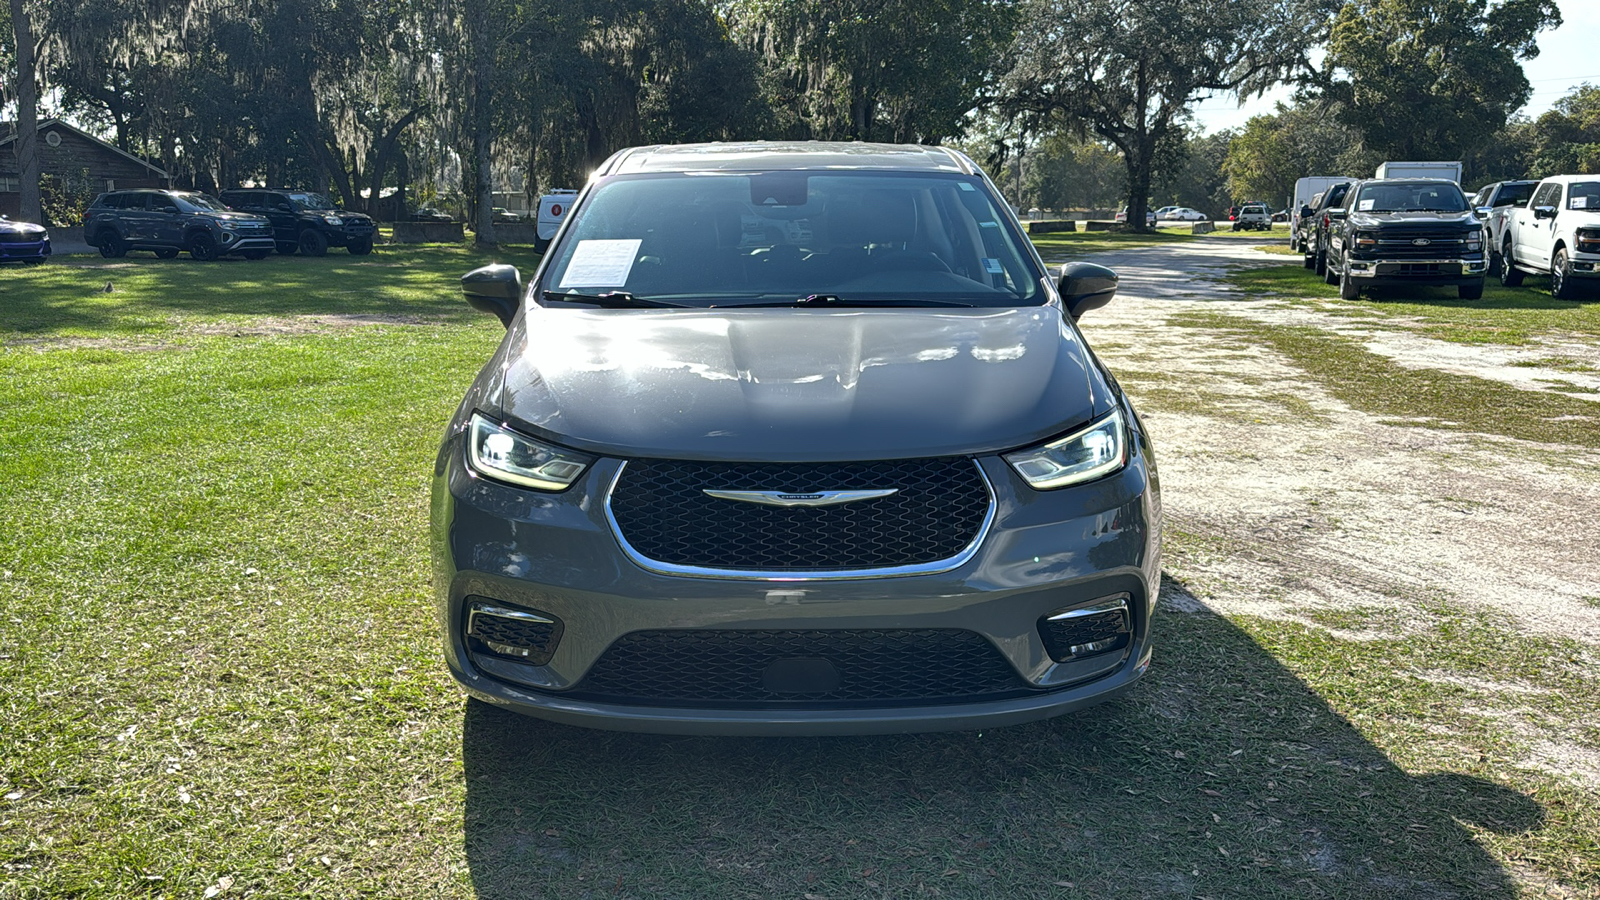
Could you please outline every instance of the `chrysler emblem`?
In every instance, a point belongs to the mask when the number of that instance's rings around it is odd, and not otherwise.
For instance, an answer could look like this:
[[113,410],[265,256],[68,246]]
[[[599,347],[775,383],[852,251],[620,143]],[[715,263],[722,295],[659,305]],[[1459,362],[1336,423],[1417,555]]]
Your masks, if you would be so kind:
[[1427,238],[1417,238],[1412,241],[1413,246],[1427,246],[1431,244],[1431,240]]
[[898,489],[850,490],[804,492],[717,490],[703,489],[704,494],[715,498],[782,507],[824,507],[884,497],[897,493]]

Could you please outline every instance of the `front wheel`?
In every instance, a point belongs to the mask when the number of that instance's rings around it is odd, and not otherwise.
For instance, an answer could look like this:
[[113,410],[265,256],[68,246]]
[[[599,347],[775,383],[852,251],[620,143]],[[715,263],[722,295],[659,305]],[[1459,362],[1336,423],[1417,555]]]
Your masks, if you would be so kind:
[[299,234],[298,249],[302,255],[318,257],[323,256],[327,253],[328,243],[326,237],[319,232],[311,229],[306,229]]
[[1339,284],[1339,275],[1334,270],[1330,262],[1324,253],[1323,260],[1323,279],[1326,284],[1331,285]]
[[1515,266],[1512,242],[1508,239],[1504,245],[1502,253],[1502,261],[1499,275],[1501,284],[1507,287],[1516,287],[1522,285],[1524,278],[1524,273]]
[[192,259],[200,261],[214,261],[219,257],[218,247],[215,241],[209,234],[202,232],[191,238],[188,251]]
[[1340,298],[1346,300],[1355,300],[1360,298],[1360,288],[1357,282],[1350,276],[1348,259],[1346,259],[1338,277],[1338,281]]
[[352,255],[367,255],[371,253],[373,249],[373,242],[369,237],[368,239],[353,241],[347,245],[348,252]]
[[1313,255],[1313,265],[1311,266],[1317,275],[1326,276],[1327,266],[1327,261],[1325,253],[1319,248]]
[[1567,300],[1576,299],[1579,293],[1577,284],[1571,275],[1569,257],[1565,247],[1557,250],[1552,260],[1551,271],[1551,288],[1553,296],[1558,299]]
[[1486,273],[1488,277],[1498,278],[1502,271],[1503,261],[1501,255],[1497,252],[1491,250],[1489,254]]
[[1482,280],[1474,284],[1458,286],[1458,298],[1461,300],[1477,300],[1481,299],[1484,291],[1485,284]]

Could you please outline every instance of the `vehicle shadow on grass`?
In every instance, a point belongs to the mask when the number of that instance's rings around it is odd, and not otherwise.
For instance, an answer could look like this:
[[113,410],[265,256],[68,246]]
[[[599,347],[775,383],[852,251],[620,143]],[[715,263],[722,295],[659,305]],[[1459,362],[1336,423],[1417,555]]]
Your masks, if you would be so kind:
[[1538,829],[1545,813],[1533,799],[1490,782],[1450,772],[1416,775],[1401,770],[1249,636],[1169,582],[1181,605],[1201,610],[1158,615],[1156,663],[1147,679],[1127,698],[1052,721],[982,732],[851,738],[738,739],[631,735],[552,725],[471,700],[464,719],[465,849],[473,884],[480,898],[871,896],[1045,897],[1297,897],[1512,898],[1515,884],[1462,823],[1505,834]]

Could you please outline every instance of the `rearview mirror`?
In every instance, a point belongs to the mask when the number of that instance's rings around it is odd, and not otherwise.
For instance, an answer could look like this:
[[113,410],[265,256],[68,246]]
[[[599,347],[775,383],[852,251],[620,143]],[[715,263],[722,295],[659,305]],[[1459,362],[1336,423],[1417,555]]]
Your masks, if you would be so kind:
[[1069,262],[1060,268],[1058,287],[1066,312],[1075,322],[1087,311],[1100,308],[1110,303],[1115,296],[1119,281],[1118,275],[1107,267],[1085,262]]
[[462,290],[469,305],[476,309],[494,314],[507,328],[516,312],[522,295],[522,286],[518,269],[514,266],[503,264],[493,264],[470,271],[461,278]]

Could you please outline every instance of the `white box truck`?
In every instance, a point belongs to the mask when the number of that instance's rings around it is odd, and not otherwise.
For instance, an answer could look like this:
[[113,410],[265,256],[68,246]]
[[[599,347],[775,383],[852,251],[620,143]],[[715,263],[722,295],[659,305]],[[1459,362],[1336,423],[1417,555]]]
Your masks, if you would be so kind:
[[540,197],[535,221],[536,231],[535,250],[542,255],[559,228],[565,214],[577,197],[577,191],[569,189],[554,189]]
[[1379,179],[1394,178],[1442,178],[1459,183],[1462,173],[1462,161],[1390,161],[1380,164],[1374,177]]
[[1294,192],[1288,207],[1290,218],[1289,241],[1292,248],[1301,249],[1297,240],[1300,230],[1301,209],[1309,204],[1313,197],[1335,184],[1354,180],[1343,176],[1310,176],[1297,179]]

